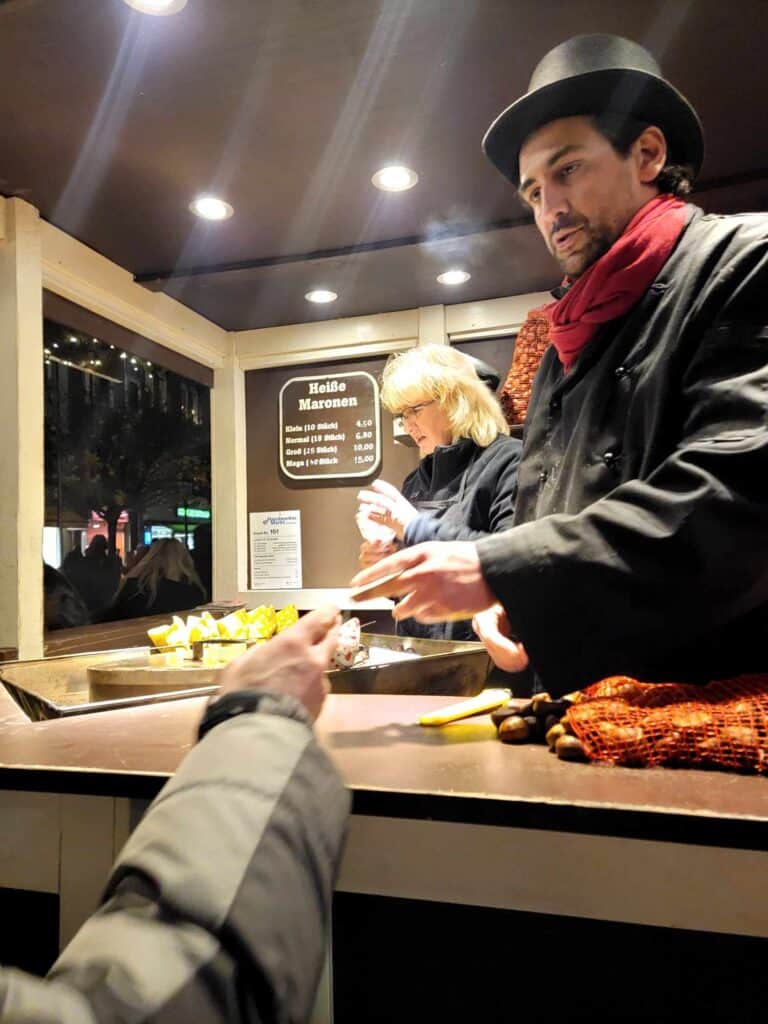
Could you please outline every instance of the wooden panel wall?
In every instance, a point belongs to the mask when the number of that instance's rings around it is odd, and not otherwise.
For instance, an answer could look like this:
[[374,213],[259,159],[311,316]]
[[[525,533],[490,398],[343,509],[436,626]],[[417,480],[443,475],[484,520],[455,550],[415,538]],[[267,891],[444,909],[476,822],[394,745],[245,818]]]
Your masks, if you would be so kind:
[[[345,587],[357,568],[357,556],[361,539],[354,521],[357,506],[356,493],[367,482],[363,479],[330,481],[292,481],[280,474],[278,456],[278,396],[281,387],[288,379],[306,374],[363,369],[379,379],[386,360],[382,357],[369,359],[246,371],[246,407],[248,502],[248,512],[300,509],[302,522],[303,581],[304,589]],[[382,409],[382,468],[379,476],[399,487],[407,474],[418,464],[417,450],[394,443],[392,417]]]

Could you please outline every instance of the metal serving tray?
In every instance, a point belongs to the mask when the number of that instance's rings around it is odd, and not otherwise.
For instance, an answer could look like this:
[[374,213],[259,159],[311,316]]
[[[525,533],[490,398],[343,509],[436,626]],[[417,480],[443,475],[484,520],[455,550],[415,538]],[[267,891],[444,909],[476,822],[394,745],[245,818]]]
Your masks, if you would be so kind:
[[[155,683],[119,688],[90,687],[88,668],[119,663],[124,666],[135,661],[137,669],[146,669],[150,648],[144,647],[87,654],[77,654],[37,660],[0,663],[0,678],[11,696],[30,719],[37,721],[210,694],[217,690],[216,676],[221,669],[199,669],[193,675],[194,683],[180,682],[170,683],[161,677]],[[351,668],[329,671],[332,690],[339,693],[422,694],[469,696],[482,691],[491,666],[490,658],[480,643],[425,640],[363,633],[360,641],[368,651],[368,660]]]

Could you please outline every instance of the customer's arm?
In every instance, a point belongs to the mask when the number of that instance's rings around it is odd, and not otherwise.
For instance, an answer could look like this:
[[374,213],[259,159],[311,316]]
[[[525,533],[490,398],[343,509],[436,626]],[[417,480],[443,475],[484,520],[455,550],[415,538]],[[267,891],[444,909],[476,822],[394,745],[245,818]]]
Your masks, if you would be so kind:
[[341,850],[350,801],[333,766],[314,740],[310,722],[321,706],[326,687],[323,672],[335,640],[335,612],[317,612],[231,666],[224,684],[230,711],[242,694],[264,693],[258,710],[238,714],[215,725],[187,757],[130,838],[113,871],[102,908],[81,928],[44,981],[13,971],[0,972],[0,1021],[85,1024],[117,1021],[208,1024],[305,1020],[311,1008],[323,958],[333,882]]

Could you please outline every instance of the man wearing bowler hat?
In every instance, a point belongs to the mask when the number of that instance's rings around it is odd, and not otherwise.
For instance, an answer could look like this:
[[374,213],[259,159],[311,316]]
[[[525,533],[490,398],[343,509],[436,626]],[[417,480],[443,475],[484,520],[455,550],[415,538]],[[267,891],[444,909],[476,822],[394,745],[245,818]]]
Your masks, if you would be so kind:
[[356,586],[397,571],[401,576],[374,589],[376,594],[402,597],[394,616],[433,621],[476,614],[476,626],[498,666],[513,672],[530,667],[539,687],[560,694],[615,673],[644,679],[700,682],[768,668],[768,447],[768,219],[765,215],[711,216],[684,201],[703,160],[702,130],[696,113],[642,46],[612,35],[588,35],[571,39],[547,53],[533,74],[529,90],[494,121],[484,139],[484,152],[530,207],[546,245],[564,271],[563,284],[546,310],[552,340],[537,374],[526,426],[514,528],[475,543],[425,544],[398,553],[355,577]]

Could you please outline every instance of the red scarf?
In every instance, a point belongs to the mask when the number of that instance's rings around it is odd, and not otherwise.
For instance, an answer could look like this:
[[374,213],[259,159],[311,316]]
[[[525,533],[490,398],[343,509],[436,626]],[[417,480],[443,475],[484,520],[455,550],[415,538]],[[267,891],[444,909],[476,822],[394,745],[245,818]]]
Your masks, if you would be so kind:
[[653,198],[639,210],[610,249],[593,264],[570,288],[562,298],[543,308],[551,324],[550,334],[566,373],[571,369],[583,349],[593,337],[599,325],[622,316],[638,302],[665,264],[687,221],[687,204],[666,193]]

